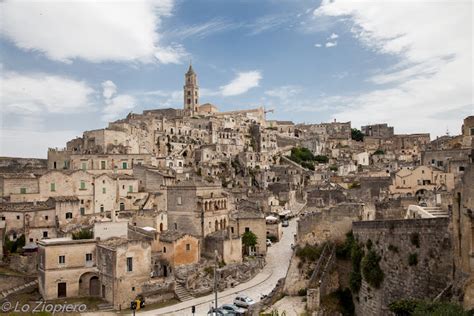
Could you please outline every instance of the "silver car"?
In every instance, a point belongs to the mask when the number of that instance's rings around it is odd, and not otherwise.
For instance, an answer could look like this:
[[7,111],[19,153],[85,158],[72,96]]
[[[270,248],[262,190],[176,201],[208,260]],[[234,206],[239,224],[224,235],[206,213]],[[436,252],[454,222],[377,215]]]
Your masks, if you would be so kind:
[[228,311],[232,314],[238,316],[245,315],[246,311],[246,309],[239,307],[233,304],[225,304],[221,306],[220,309]]
[[256,302],[249,297],[245,295],[238,295],[234,300],[234,305],[245,308],[249,308],[252,305]]

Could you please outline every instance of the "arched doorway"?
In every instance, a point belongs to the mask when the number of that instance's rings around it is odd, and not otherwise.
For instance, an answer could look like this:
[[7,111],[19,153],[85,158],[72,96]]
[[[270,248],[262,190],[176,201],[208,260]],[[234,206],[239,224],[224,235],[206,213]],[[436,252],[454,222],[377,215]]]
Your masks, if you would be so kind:
[[99,296],[100,294],[100,285],[99,278],[96,276],[94,276],[90,278],[89,285],[89,295],[92,296]]
[[96,273],[91,272],[87,272],[83,274],[82,274],[79,279],[79,296],[100,296],[100,283],[99,278]]

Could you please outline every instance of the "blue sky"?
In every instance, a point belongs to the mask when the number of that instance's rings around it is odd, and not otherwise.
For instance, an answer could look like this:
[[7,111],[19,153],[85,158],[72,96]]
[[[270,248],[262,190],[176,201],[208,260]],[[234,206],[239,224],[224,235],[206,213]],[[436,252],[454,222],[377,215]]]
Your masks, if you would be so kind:
[[396,133],[430,132],[432,137],[445,134],[447,129],[453,134],[458,134],[464,117],[473,114],[472,47],[472,3],[468,1],[376,1],[292,1],[288,0],[234,1],[205,0],[193,1],[156,0],[144,1],[37,1],[14,2],[8,0],[0,3],[0,71],[0,104],[1,108],[0,155],[32,157],[46,157],[47,147],[62,147],[68,139],[78,136],[85,130],[105,127],[107,122],[151,108],[182,107],[183,76],[191,59],[201,88],[201,103],[210,102],[225,110],[264,106],[275,111],[267,118],[317,123],[336,119],[342,121],[350,120],[356,128],[364,124],[386,122],[394,126]]

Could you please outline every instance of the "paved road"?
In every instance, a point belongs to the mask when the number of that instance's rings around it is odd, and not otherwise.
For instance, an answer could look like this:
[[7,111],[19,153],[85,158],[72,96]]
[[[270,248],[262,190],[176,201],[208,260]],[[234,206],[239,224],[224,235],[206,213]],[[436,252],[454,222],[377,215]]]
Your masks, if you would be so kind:
[[[283,236],[281,241],[269,247],[266,260],[268,264],[254,278],[233,288],[218,293],[218,301],[219,305],[232,303],[237,293],[245,294],[252,298],[256,301],[260,301],[260,295],[270,293],[279,279],[286,276],[287,271],[292,254],[292,250],[290,246],[294,241],[294,235],[296,232],[296,219],[291,219],[289,227],[283,228]],[[197,298],[170,306],[149,311],[138,312],[137,315],[172,315],[174,316],[191,315],[191,306],[196,306],[196,315],[206,315],[210,307],[214,300],[214,293],[203,297]]]

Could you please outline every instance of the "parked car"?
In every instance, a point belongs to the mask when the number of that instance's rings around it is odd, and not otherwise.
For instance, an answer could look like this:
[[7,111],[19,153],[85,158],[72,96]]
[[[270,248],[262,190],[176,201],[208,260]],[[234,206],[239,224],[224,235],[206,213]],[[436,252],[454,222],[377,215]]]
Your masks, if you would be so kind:
[[282,221],[282,227],[288,227],[289,225],[289,221],[286,219]]
[[213,308],[206,314],[209,316],[228,316],[235,315],[234,313],[224,309],[220,308],[217,309]]
[[220,307],[220,309],[222,309],[228,311],[232,314],[237,316],[241,316],[245,315],[246,311],[246,309],[239,307],[233,304],[225,304]]
[[270,239],[266,239],[266,246],[269,247],[273,244],[272,243]]
[[233,304],[239,307],[248,308],[256,302],[249,297],[245,295],[238,295],[234,300]]

